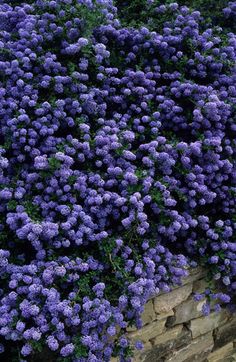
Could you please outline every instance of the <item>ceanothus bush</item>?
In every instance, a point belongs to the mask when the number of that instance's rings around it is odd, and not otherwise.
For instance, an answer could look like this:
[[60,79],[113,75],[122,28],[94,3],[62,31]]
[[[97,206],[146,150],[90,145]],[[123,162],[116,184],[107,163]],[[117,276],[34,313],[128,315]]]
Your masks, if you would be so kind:
[[[122,26],[114,3],[110,0],[48,0],[8,1],[0,0],[0,247],[0,352],[7,361],[35,361],[39,354],[49,361],[108,362],[112,356],[119,356],[121,361],[131,361],[132,349],[125,333],[126,327],[132,325],[141,326],[140,314],[147,299],[161,291],[169,292],[172,286],[180,284],[189,266],[203,265],[207,267],[211,277],[220,283],[223,293],[216,293],[210,286],[205,295],[216,300],[215,309],[219,309],[221,303],[232,304],[236,283],[235,203],[236,187],[236,34],[206,21],[199,11],[193,11],[176,3],[161,5],[154,1],[146,1],[151,10],[147,26]],[[228,28],[235,29],[236,2],[231,2],[221,11]],[[204,313],[209,313],[209,305],[205,304]]]

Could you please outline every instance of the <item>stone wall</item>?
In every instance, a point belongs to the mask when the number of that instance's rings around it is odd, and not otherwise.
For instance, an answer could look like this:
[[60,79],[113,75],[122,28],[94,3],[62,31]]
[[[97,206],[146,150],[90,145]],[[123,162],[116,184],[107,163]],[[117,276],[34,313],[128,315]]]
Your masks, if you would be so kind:
[[192,270],[188,278],[183,281],[183,285],[166,294],[162,294],[148,301],[142,316],[143,326],[140,330],[128,329],[128,336],[131,341],[140,340],[144,342],[144,349],[140,352],[134,355],[133,362],[194,362],[230,362],[236,361],[236,315],[230,314],[227,310],[223,309],[218,314],[212,311],[210,315],[206,317],[202,316],[201,310],[202,306],[205,301],[195,302],[193,299],[193,293],[197,292],[201,292],[205,289],[206,285],[204,272],[197,268]]

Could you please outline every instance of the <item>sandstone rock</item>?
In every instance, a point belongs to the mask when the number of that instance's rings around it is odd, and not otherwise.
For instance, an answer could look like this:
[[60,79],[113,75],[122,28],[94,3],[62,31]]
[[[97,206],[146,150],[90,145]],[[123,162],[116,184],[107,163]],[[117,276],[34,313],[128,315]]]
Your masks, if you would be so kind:
[[181,362],[185,361],[187,362],[194,361],[199,362],[203,361],[213,348],[214,342],[212,335],[212,333],[210,332],[198,338],[194,339],[191,343],[184,347],[174,352],[171,357],[168,358],[164,361],[169,362]]
[[234,347],[233,342],[231,342],[226,345],[218,349],[213,352],[207,357],[207,361],[210,362],[219,362],[224,360],[225,358],[226,357],[231,355],[234,349]]
[[208,281],[207,283],[206,279],[199,279],[201,280],[196,280],[193,284],[193,293],[203,293],[208,287]]
[[167,323],[168,328],[169,326],[184,323],[189,321],[192,319],[197,318],[202,316],[202,307],[205,302],[205,300],[198,302],[197,302],[192,299],[188,299],[190,300],[185,301],[179,305],[175,308],[175,313],[174,317],[172,317],[168,318]]
[[174,310],[171,309],[170,311],[164,313],[158,314],[156,314],[156,319],[159,320],[170,317],[170,316],[174,316]]
[[[169,312],[159,314],[155,314],[153,302],[153,300],[150,300],[147,302],[148,306],[145,305],[145,308],[143,313],[142,316],[143,325],[145,325],[156,320],[160,320],[167,319],[167,317],[174,316],[174,312],[173,310],[167,311]],[[132,332],[137,331],[137,328],[134,326],[130,326],[126,328],[127,332]]]
[[190,329],[192,333],[193,338],[195,338],[208,332],[213,330],[223,324],[227,322],[229,315],[229,313],[225,310],[220,311],[222,312],[216,313],[212,313],[208,316],[204,316],[196,319],[191,320],[190,325]]
[[173,290],[171,293],[168,293],[157,296],[154,300],[154,308],[156,313],[159,314],[168,312],[175,307],[188,298],[192,291],[192,284],[186,284],[186,285]]
[[161,362],[166,361],[166,358],[172,354],[174,350],[176,350],[190,344],[191,342],[191,332],[185,328],[184,327],[180,335],[176,338],[172,340],[166,341],[165,343],[159,344],[155,346],[149,351],[147,352],[142,355],[142,362]]
[[133,332],[137,330],[138,329],[134,326],[130,326],[126,328],[126,331],[129,332]]
[[182,279],[182,285],[195,282],[195,281],[205,277],[207,273],[208,272],[204,269],[200,267],[195,267],[197,268],[192,268],[189,272],[189,276],[185,278]]
[[146,304],[144,308],[144,312],[143,312],[141,317],[142,319],[143,325],[145,325],[155,320],[156,318],[154,308],[153,300],[151,298]]
[[177,338],[181,335],[183,328],[183,327],[184,326],[181,325],[177,326],[168,330],[164,333],[156,337],[152,342],[155,345],[160,345],[165,343],[171,340],[173,340]]
[[154,338],[164,332],[165,328],[166,319],[161,320],[155,321],[153,323],[149,324],[134,332],[129,333],[128,335],[129,339],[134,340],[142,340],[140,341],[146,342]]
[[234,340],[236,335],[236,318],[235,316],[225,324],[224,325],[219,327],[216,334],[215,341],[215,348],[219,348],[230,342]]
[[138,362],[139,362],[143,361],[145,353],[146,353],[152,349],[152,344],[149,342],[143,344],[143,349],[141,351],[137,351],[135,352],[133,357],[133,361]]
[[225,359],[221,360],[216,362],[235,362],[236,360],[235,356],[236,356],[236,355],[233,356],[234,355],[225,357],[223,358]]
[[[190,272],[190,276],[183,280],[183,285],[179,287],[175,286],[170,293],[162,293],[148,301],[142,314],[143,327],[139,330],[134,327],[127,327],[128,337],[133,345],[136,340],[141,340],[144,344],[144,350],[134,352],[133,362],[236,362],[236,317],[230,317],[229,311],[223,310],[219,313],[212,312],[208,317],[202,316],[201,310],[205,300],[198,302],[194,301],[192,293],[196,292],[201,293],[206,289],[208,285],[203,276],[205,272],[200,268],[196,268]],[[118,362],[118,358],[112,358],[110,362]]]
[[236,353],[234,353],[231,357],[231,361],[229,362],[235,362],[236,360]]

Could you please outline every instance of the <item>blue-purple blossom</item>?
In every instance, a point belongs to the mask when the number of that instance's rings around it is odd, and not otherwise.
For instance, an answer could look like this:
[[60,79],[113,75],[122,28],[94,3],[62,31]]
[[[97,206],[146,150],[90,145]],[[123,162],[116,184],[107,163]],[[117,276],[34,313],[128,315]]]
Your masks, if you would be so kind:
[[[206,21],[200,13],[175,3],[157,6],[153,1],[143,2],[149,20],[146,26],[124,25],[121,8],[111,0],[15,1],[0,1],[0,238],[0,264],[1,290],[0,310],[1,352],[5,359],[16,359],[14,344],[17,340],[22,359],[46,348],[56,358],[69,358],[73,361],[109,361],[117,349],[123,361],[128,361],[129,343],[124,332],[129,325],[141,326],[140,314],[147,299],[160,292],[168,292],[188,274],[187,266],[206,265],[213,278],[223,285],[225,293],[213,293],[210,289],[194,296],[197,301],[207,298],[202,312],[210,314],[209,298],[217,300],[216,311],[222,303],[230,304],[235,290],[236,262],[235,229],[236,161],[235,124],[236,96],[236,36],[233,22],[236,12],[236,2],[230,1],[214,24]],[[12,342],[12,355],[5,357]]]

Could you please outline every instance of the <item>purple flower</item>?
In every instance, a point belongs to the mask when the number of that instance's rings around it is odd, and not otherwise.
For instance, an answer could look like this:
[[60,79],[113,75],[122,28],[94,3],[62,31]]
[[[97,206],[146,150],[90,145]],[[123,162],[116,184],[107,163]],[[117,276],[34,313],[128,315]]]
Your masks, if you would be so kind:
[[27,356],[31,354],[32,350],[32,348],[30,344],[26,344],[22,347],[21,352],[21,353],[23,356]]
[[66,357],[72,354],[74,350],[75,347],[74,346],[71,342],[70,344],[68,344],[61,348],[60,353],[62,357]]
[[114,326],[110,326],[107,330],[107,332],[110,336],[114,336],[116,333],[116,328]]
[[47,343],[49,348],[53,351],[55,351],[59,348],[59,344],[57,340],[52,336],[49,336],[47,339]]
[[34,161],[34,165],[37,170],[42,170],[47,169],[48,165],[47,156],[45,155],[43,156],[37,156]]
[[142,350],[143,348],[143,343],[141,341],[137,341],[135,342],[135,346],[138,350]]
[[202,308],[202,312],[204,316],[208,316],[210,313],[210,304],[206,302],[206,303],[203,304]]

